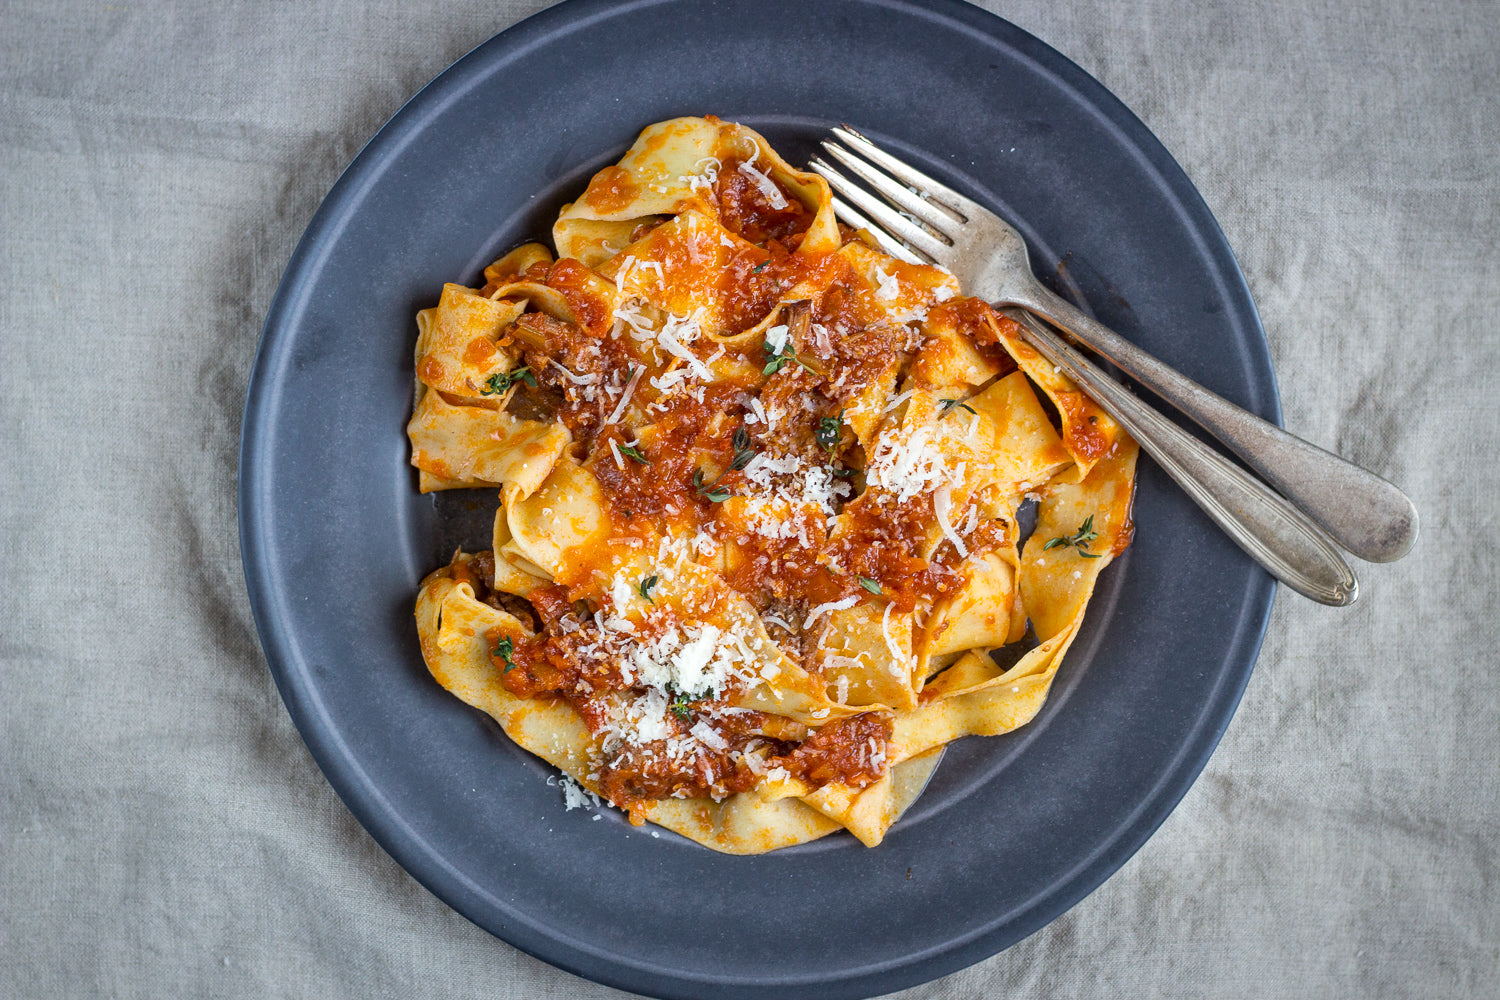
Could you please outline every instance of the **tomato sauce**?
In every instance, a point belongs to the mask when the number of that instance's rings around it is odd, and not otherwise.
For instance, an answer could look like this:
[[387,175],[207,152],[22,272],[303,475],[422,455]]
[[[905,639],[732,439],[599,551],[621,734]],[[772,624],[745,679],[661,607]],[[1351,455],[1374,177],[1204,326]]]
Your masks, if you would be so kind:
[[551,265],[546,274],[545,283],[561,292],[581,330],[592,338],[602,337],[612,323],[612,311],[609,306],[595,291],[597,276],[580,262],[565,257]]
[[[741,158],[728,158],[719,169],[714,191],[720,215],[720,223],[726,229],[752,243],[763,244],[773,240],[790,248],[795,247],[812,223],[813,213],[792,193],[769,178],[768,166],[750,163]],[[754,170],[767,178],[780,197],[775,198],[763,188]]]
[[[889,494],[862,492],[864,455],[843,421],[846,406],[873,385],[886,385],[916,348],[910,328],[886,321],[871,303],[871,286],[842,253],[797,253],[814,215],[787,187],[767,180],[763,165],[730,157],[719,166],[711,197],[721,226],[744,241],[728,248],[686,225],[660,235],[634,264],[659,267],[690,293],[713,301],[722,336],[687,341],[698,364],[716,364],[714,378],[682,389],[680,352],[623,332],[595,274],[577,260],[531,265],[524,277],[560,292],[571,317],[527,311],[501,337],[500,346],[520,342],[542,393],[575,438],[572,453],[597,479],[614,522],[649,551],[665,532],[705,532],[714,542],[720,578],[757,611],[788,623],[772,632],[784,651],[816,676],[818,665],[802,623],[810,608],[876,593],[904,613],[928,606],[961,582],[947,555],[931,558],[936,520],[930,494],[899,502]],[[666,738],[620,744],[596,765],[599,790],[639,822],[645,802],[670,797],[723,797],[752,787],[772,768],[816,788],[833,782],[859,789],[883,777],[892,721],[887,713],[864,712],[808,730],[792,720],[728,708],[738,689],[695,700],[678,695],[671,705]],[[534,636],[487,636],[504,688],[522,698],[563,698],[597,735],[610,729],[610,694],[630,690],[635,681],[605,649],[595,583],[542,587],[530,596]],[[1003,318],[978,299],[954,298],[930,308],[1005,373],[1016,367],[1001,340]],[[591,186],[587,203],[599,213],[622,207],[637,195],[628,171],[608,167]],[[461,572],[483,599],[501,606],[492,589],[494,558],[486,552]],[[735,336],[765,322],[777,307],[787,329],[782,349]],[[668,609],[655,606],[632,639],[645,642],[675,621]],[[768,509],[780,530],[766,532],[742,519]],[[706,720],[717,738],[697,741],[693,727]],[[998,528],[992,546],[1009,537]]]
[[584,197],[588,207],[601,214],[616,213],[628,207],[639,197],[640,191],[631,172],[617,165],[612,165],[601,170],[590,183]]

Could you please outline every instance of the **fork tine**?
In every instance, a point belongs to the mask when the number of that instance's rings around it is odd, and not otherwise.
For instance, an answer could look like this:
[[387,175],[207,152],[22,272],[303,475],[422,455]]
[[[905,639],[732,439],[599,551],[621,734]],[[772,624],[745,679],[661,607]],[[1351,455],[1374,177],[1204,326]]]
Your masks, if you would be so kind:
[[813,170],[823,176],[836,191],[861,209],[887,232],[911,247],[935,258],[949,248],[949,244],[899,213],[884,202],[855,185],[823,160],[815,157],[809,163]]
[[897,258],[913,264],[931,264],[931,260],[908,247],[893,237],[841,198],[835,196],[831,201],[837,217],[852,227],[869,233],[886,253]]
[[823,149],[855,174],[877,193],[921,223],[946,236],[955,225],[962,225],[968,220],[939,202],[926,200],[914,193],[903,183],[890,177],[838,144],[824,140],[821,144]]
[[967,221],[983,210],[975,202],[939,181],[886,152],[857,131],[846,124],[831,128],[832,133],[853,150],[879,166],[894,177],[915,188],[958,214],[962,221]]

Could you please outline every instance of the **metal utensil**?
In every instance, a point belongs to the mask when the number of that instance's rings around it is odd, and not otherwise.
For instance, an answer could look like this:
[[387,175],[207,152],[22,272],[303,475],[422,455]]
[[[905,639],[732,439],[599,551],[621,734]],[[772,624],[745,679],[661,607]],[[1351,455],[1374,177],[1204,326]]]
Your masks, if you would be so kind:
[[1333,606],[1351,605],[1358,595],[1358,581],[1329,536],[1302,513],[1259,480],[1190,435],[1123,388],[1066,343],[1034,315],[1018,308],[1004,311],[1021,324],[1031,345],[1084,389],[1107,412],[1119,422],[1141,446],[1236,543],[1277,578],[1308,598]]
[[[836,142],[824,141],[823,149],[882,197],[874,197],[819,157],[810,164],[843,197],[834,199],[836,213],[847,223],[870,231],[889,253],[909,261],[939,264],[951,270],[964,286],[1001,304],[1017,306],[1047,319],[1105,358],[1223,442],[1350,553],[1372,562],[1396,560],[1410,551],[1418,530],[1418,516],[1410,499],[1390,482],[1299,438],[1223,399],[1124,339],[1042,285],[1032,273],[1024,240],[1012,226],[975,202],[884,151],[852,129],[834,128]],[[1038,334],[1026,326],[1028,341]]]

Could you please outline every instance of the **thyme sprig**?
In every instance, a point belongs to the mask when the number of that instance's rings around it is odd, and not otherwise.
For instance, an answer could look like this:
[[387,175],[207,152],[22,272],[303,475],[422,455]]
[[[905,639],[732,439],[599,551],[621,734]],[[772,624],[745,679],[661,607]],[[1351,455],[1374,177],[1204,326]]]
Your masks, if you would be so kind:
[[484,395],[501,394],[507,391],[518,381],[524,382],[533,389],[538,387],[537,380],[528,365],[505,372],[497,373],[489,378],[480,392]]
[[954,408],[961,408],[973,414],[977,414],[977,411],[965,401],[957,399],[941,398],[940,403],[942,404],[939,416],[947,416]]
[[763,375],[770,376],[781,370],[789,361],[794,362],[813,374],[817,374],[816,369],[796,355],[794,345],[789,335],[787,339],[778,350],[772,347],[768,340],[764,345],[765,356],[769,359],[763,370]]
[[757,453],[754,448],[748,430],[742,425],[733,433],[732,442],[734,453],[731,468],[736,471],[743,470],[753,460]]
[[831,454],[836,451],[841,440],[843,429],[842,417],[844,412],[842,408],[837,416],[820,418],[815,429],[815,438],[818,444]]
[[724,476],[730,471],[737,471],[745,469],[757,455],[748,430],[742,425],[737,428],[732,437],[732,444],[734,451],[731,467],[712,482],[706,482],[701,468],[695,469],[692,478],[692,485],[697,495],[713,503],[720,503],[734,495],[730,489],[721,485]]
[[692,485],[697,495],[713,503],[720,503],[732,496],[732,491],[727,488],[720,486],[718,480],[712,483],[705,483],[702,469],[695,469],[692,478]]
[[1070,536],[1060,536],[1050,539],[1043,547],[1043,551],[1047,551],[1057,547],[1074,547],[1080,557],[1096,559],[1102,557],[1102,553],[1094,553],[1087,551],[1090,544],[1099,537],[1093,527],[1093,515],[1089,515],[1082,523],[1078,531]]

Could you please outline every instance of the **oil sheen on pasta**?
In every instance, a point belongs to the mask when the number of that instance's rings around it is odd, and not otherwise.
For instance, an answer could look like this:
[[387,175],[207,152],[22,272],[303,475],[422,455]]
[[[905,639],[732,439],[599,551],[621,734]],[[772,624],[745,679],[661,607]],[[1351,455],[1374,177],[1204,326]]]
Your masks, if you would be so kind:
[[[961,736],[1002,734],[1034,718],[1079,624],[1099,573],[1128,544],[1136,445],[1075,386],[1024,345],[1012,323],[961,290],[947,271],[895,261],[834,219],[826,183],[785,163],[755,131],[711,118],[683,118],[648,127],[618,165],[601,170],[553,226],[553,248],[526,243],[486,268],[482,287],[444,286],[437,305],[418,314],[416,407],[408,430],[422,491],[477,487],[498,492],[492,548],[456,556],[422,582],[416,609],[424,659],[439,684],[497,719],[512,740],[565,771],[574,801],[591,795],[722,852],[760,853],[844,829],[873,847],[923,785],[941,746]],[[1036,501],[1035,533],[1021,545],[1016,510]]]

